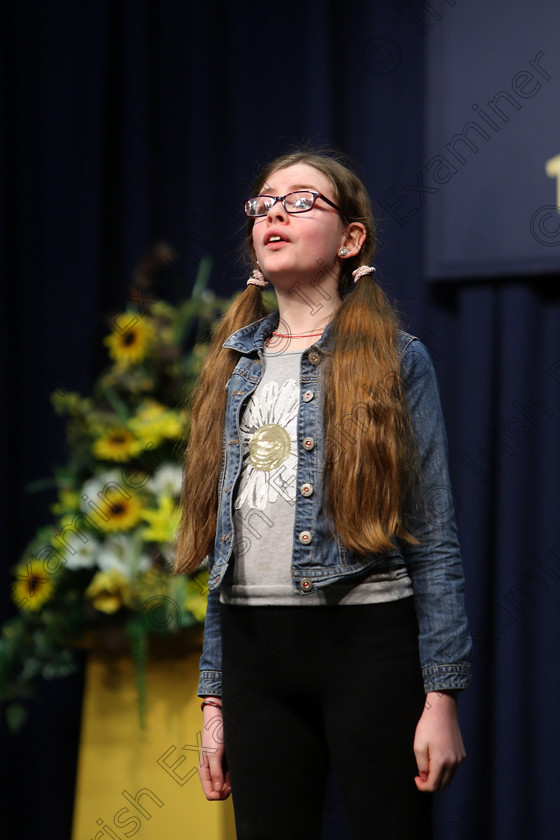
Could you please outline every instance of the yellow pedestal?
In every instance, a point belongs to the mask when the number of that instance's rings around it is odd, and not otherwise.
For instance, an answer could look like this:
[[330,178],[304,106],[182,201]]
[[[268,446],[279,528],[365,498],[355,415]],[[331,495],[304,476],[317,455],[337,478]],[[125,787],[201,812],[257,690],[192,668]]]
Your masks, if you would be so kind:
[[189,641],[158,640],[156,652],[152,651],[146,672],[147,694],[146,729],[140,729],[134,669],[130,656],[90,653],[87,667],[72,840],[95,840],[137,837],[141,840],[236,840],[231,798],[223,802],[208,802],[203,794],[197,772],[201,722],[200,700],[196,695],[200,649],[200,634]]

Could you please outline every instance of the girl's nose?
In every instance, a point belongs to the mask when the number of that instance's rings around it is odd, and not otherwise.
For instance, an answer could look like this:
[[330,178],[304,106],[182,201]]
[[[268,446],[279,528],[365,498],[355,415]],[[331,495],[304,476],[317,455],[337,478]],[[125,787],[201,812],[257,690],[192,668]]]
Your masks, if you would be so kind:
[[267,213],[267,220],[272,221],[282,220],[287,221],[288,215],[283,206],[282,201],[277,200]]

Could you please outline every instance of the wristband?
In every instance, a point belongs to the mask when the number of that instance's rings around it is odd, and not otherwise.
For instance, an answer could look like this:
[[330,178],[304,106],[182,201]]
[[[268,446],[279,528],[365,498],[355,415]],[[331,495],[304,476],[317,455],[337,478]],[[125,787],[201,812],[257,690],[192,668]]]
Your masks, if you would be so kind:
[[222,708],[222,704],[215,701],[209,700],[203,700],[201,704],[201,710],[203,710],[205,706],[214,706],[220,709]]

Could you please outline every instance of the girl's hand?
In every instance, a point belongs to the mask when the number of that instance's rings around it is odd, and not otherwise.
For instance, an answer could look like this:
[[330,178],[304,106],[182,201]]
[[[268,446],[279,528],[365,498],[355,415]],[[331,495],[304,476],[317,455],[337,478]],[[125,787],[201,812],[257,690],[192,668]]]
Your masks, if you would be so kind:
[[429,692],[426,696],[426,705],[416,728],[414,743],[414,750],[419,773],[414,779],[419,791],[434,792],[441,792],[449,785],[459,765],[466,756],[458,721],[456,692]]
[[[231,793],[229,774],[225,768],[225,749],[223,733],[223,717],[221,709],[214,706],[204,706],[203,711],[203,724],[200,757],[198,772],[204,793],[208,800],[225,800]],[[217,697],[206,698],[222,702],[221,698]]]

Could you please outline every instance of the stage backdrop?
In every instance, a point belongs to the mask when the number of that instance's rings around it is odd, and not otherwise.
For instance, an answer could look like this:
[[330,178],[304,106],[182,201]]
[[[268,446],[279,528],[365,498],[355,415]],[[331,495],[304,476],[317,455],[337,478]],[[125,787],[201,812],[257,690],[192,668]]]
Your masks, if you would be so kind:
[[560,266],[560,57],[557,34],[560,30],[560,5],[554,0],[538,0],[534,3],[515,0],[506,4],[473,0],[467,4],[452,3],[428,6],[424,22],[428,40],[427,140],[423,166],[416,172],[407,172],[409,185],[401,188],[402,201],[393,210],[403,220],[425,203],[427,214],[427,273],[430,278],[453,279],[487,276],[502,277],[559,272]]

